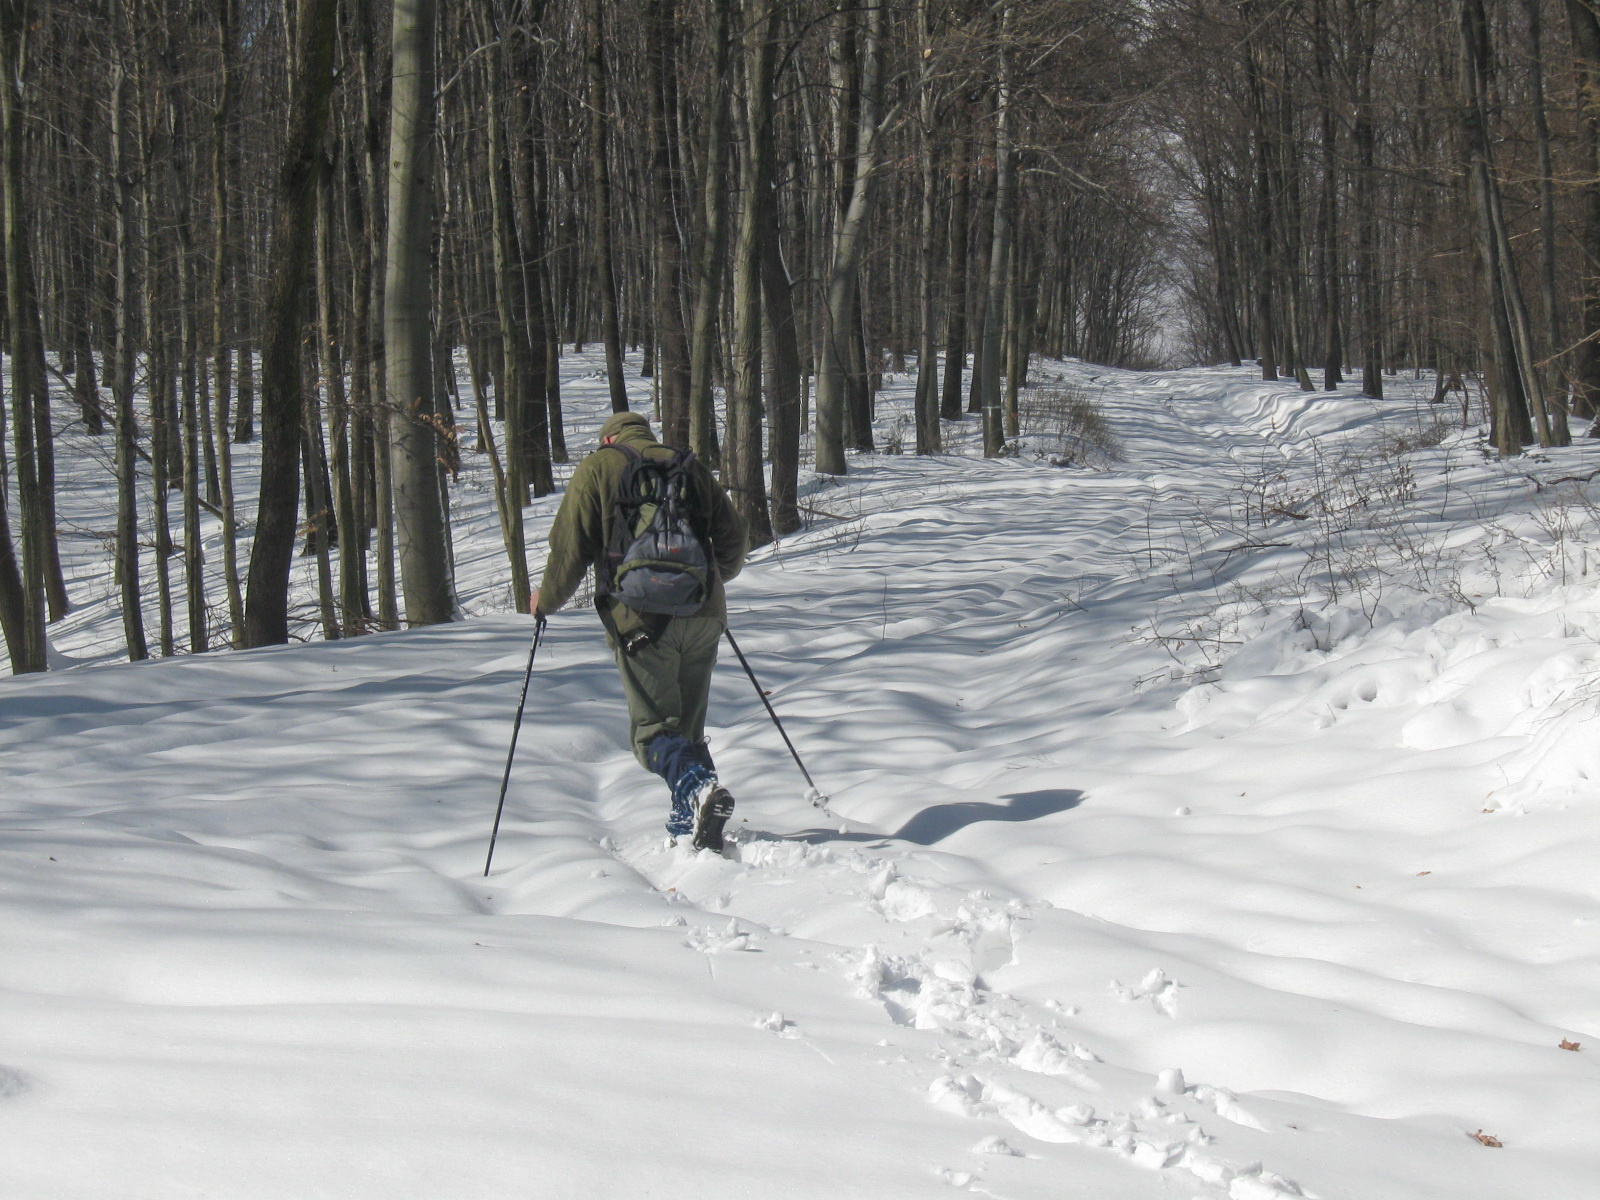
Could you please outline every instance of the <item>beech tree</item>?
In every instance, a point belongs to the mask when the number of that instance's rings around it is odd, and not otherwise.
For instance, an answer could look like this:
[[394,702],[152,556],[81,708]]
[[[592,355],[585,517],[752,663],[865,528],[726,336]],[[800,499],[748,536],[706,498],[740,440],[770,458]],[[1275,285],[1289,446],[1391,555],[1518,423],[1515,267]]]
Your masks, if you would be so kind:
[[299,0],[294,64],[295,80],[277,198],[273,253],[274,268],[267,299],[261,382],[262,448],[261,482],[245,606],[244,645],[256,646],[288,641],[288,578],[295,537],[304,404],[301,351],[315,222],[316,183],[333,82],[336,0]]
[[446,552],[437,438],[441,432],[437,406],[432,315],[433,287],[432,271],[437,14],[434,0],[394,0],[388,191],[387,271],[384,294],[384,330],[394,510],[406,621],[414,626],[449,621],[454,607]]
[[[42,669],[49,623],[69,610],[54,503],[62,438],[88,439],[117,508],[105,529],[129,658],[396,628],[454,616],[450,481],[460,463],[484,462],[505,547],[506,604],[525,610],[530,592],[523,506],[562,487],[570,453],[595,433],[562,402],[574,355],[591,354],[613,412],[647,402],[662,434],[717,468],[759,539],[787,537],[810,519],[801,484],[903,439],[877,420],[877,392],[900,371],[916,396],[906,449],[937,454],[976,418],[986,454],[1007,453],[1036,354],[1136,367],[1177,359],[1243,363],[1289,387],[1382,392],[1396,371],[1432,371],[1438,397],[1480,384],[1497,453],[1562,442],[1600,397],[1600,25],[1594,0],[1453,0],[1445,8],[1361,0],[1031,0],[909,0],[889,6],[814,0],[262,0],[0,0],[0,168],[6,365],[0,505],[0,619],[14,671]],[[241,463],[260,453],[260,494],[236,495]],[[306,595],[289,594],[297,548],[304,552]]]

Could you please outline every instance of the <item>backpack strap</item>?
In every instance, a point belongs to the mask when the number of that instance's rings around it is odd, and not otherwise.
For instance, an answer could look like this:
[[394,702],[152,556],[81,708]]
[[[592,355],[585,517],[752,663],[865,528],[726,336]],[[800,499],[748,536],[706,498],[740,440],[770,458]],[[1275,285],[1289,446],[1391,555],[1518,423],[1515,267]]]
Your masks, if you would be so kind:
[[688,522],[695,535],[709,550],[710,540],[708,534],[707,498],[703,493],[700,480],[694,469],[698,459],[691,449],[680,449],[674,451],[674,456],[668,465],[671,476],[681,478],[680,495],[687,509],[681,514]]
[[600,450],[609,449],[616,450],[624,455],[624,457],[630,464],[643,458],[642,454],[632,446],[616,442],[601,443]]
[[624,458],[623,472],[617,488],[606,498],[608,538],[596,567],[597,590],[602,598],[608,596],[614,586],[616,563],[621,559],[628,543],[628,532],[621,510],[633,488],[633,476],[645,457],[633,447],[617,442],[601,444],[599,450],[610,449],[618,451]]

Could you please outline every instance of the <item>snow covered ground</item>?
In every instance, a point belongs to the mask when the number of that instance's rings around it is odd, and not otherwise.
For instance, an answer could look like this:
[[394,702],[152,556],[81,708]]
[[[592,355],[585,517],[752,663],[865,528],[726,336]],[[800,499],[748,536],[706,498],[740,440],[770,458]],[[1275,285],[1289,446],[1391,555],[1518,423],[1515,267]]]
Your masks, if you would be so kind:
[[[736,664],[715,683],[710,737],[740,804],[728,858],[663,845],[664,789],[627,755],[620,694],[591,611],[557,615],[535,674],[494,875],[480,876],[531,624],[513,615],[480,462],[456,492],[464,622],[420,631],[0,680],[0,1196],[31,1200],[497,1200],[501,1197],[926,1198],[963,1191],[1003,1199],[1585,1200],[1600,1197],[1600,718],[1600,524],[1580,478],[1600,467],[1597,442],[1503,464],[1445,427],[1402,379],[1389,402],[1302,394],[1218,368],[1139,375],[1070,363],[1042,367],[1102,403],[1124,458],[1102,472],[972,454],[861,457],[839,484],[808,483],[814,526],[759,553],[729,592],[735,630],[832,806],[819,814]],[[64,469],[74,595],[88,602],[53,635],[63,662],[114,658],[118,624],[94,531],[107,527],[108,495],[84,445]],[[591,444],[604,402],[590,362],[568,360],[570,441]],[[908,379],[894,380],[881,412],[885,433],[904,415]],[[535,562],[556,496],[529,510]]]

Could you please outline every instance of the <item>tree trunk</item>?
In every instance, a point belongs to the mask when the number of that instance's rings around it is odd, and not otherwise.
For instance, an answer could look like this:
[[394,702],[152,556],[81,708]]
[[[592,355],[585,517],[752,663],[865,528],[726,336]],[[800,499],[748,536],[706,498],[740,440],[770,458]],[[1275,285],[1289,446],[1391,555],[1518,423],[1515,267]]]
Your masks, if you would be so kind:
[[1564,356],[1557,285],[1556,208],[1550,127],[1548,119],[1543,56],[1542,0],[1523,0],[1529,28],[1529,78],[1537,148],[1541,251],[1539,281],[1544,320],[1542,338],[1536,339],[1543,362],[1543,383],[1550,419],[1552,440],[1555,445],[1570,445],[1563,371],[1557,361]]
[[971,181],[971,167],[968,157],[964,155],[952,163],[951,174],[953,193],[947,239],[948,251],[946,261],[947,307],[944,374],[940,416],[944,420],[958,420],[962,417],[963,379],[966,363],[966,326],[968,263],[967,227],[969,220]]
[[1337,136],[1334,102],[1331,90],[1331,63],[1324,0],[1314,0],[1315,62],[1319,104],[1321,172],[1321,189],[1317,229],[1317,260],[1320,283],[1323,324],[1323,388],[1328,391],[1335,391],[1342,382],[1343,342],[1340,317],[1343,301],[1340,288],[1342,256],[1339,246]]
[[205,557],[200,524],[201,491],[204,481],[198,377],[200,348],[196,322],[199,310],[192,240],[188,232],[187,204],[182,204],[178,218],[179,242],[179,292],[183,315],[180,325],[181,374],[180,379],[182,453],[183,559],[189,652],[202,653],[209,649],[208,613],[204,571]]
[[[993,171],[986,171],[977,205],[977,218],[974,223],[973,261],[966,266],[974,282],[967,290],[971,309],[969,325],[973,335],[972,360],[967,392],[966,412],[981,419],[984,376],[983,360],[991,257],[996,213],[993,204],[995,176]],[[994,124],[990,122],[985,146],[988,150],[987,159],[998,164],[994,148]]]
[[316,388],[308,381],[305,393],[306,408],[302,425],[302,461],[306,482],[305,494],[306,506],[307,551],[315,558],[318,590],[318,609],[325,640],[338,640],[341,636],[330,558],[330,512],[328,461],[322,436],[321,404]]
[[1005,313],[1005,293],[1011,247],[1011,202],[1014,183],[1012,150],[1010,139],[1010,91],[1009,52],[1003,43],[1009,31],[1011,8],[1007,4],[1000,11],[1000,39],[995,120],[996,191],[980,363],[984,457],[994,457],[1000,453],[1004,439],[1001,406],[1000,375],[1002,364]]
[[[713,401],[713,371],[717,330],[717,311],[722,282],[722,263],[726,249],[725,192],[723,178],[730,103],[727,88],[715,86],[707,119],[703,165],[699,241],[694,258],[694,290],[690,329],[689,442],[695,454],[709,466],[717,466],[719,452]],[[731,29],[733,0],[714,0],[712,37],[714,58],[713,77],[720,81],[730,77],[732,54]]]
[[[1582,147],[1581,168],[1576,188],[1581,199],[1580,270],[1582,289],[1581,320],[1577,333],[1572,372],[1573,404],[1575,414],[1591,418],[1600,413],[1600,14],[1585,0],[1566,0],[1573,49]],[[1600,420],[1591,425],[1589,436],[1600,437]]]
[[[776,138],[772,127],[773,117],[769,100],[764,125],[759,128],[755,142],[759,180],[755,198],[764,322],[768,334],[764,356],[771,469],[771,518],[773,532],[781,537],[802,527],[797,504],[801,424],[801,369],[792,281],[782,248],[777,187]],[[768,94],[774,86],[770,63],[776,47],[768,51]],[[776,37],[776,4],[769,25],[769,37]]]
[[149,657],[142,612],[136,482],[137,430],[133,404],[135,357],[133,320],[134,290],[133,233],[133,167],[129,150],[130,84],[124,63],[119,59],[111,69],[111,135],[116,189],[115,246],[114,357],[112,387],[115,418],[115,467],[118,497],[115,548],[115,572],[119,589],[125,642],[129,658],[134,662]]
[[262,459],[256,533],[251,552],[245,607],[245,645],[253,647],[288,641],[288,582],[296,534],[303,389],[301,350],[316,214],[316,186],[333,80],[336,0],[299,0],[294,89],[278,193],[262,369]]
[[1377,0],[1351,0],[1351,25],[1357,36],[1350,52],[1354,60],[1355,110],[1351,137],[1358,157],[1354,174],[1356,219],[1356,282],[1360,312],[1363,394],[1380,400],[1383,396],[1382,367],[1383,360],[1382,305],[1378,267],[1378,234],[1376,140],[1372,78],[1376,38]]
[[1020,437],[1019,393],[1026,381],[1028,352],[1024,330],[1031,325],[1031,320],[1023,311],[1023,289],[1024,261],[1020,248],[1014,246],[1010,258],[1007,285],[1005,345],[1005,384],[1003,402],[1005,433],[1007,440]]
[[[95,318],[102,281],[96,268],[99,262],[94,226],[88,222],[72,228],[71,261],[73,276],[70,300],[69,322],[74,373],[73,395],[87,434],[98,437],[105,433],[105,414],[98,386],[95,358]],[[82,146],[92,145],[96,130],[94,107],[89,102],[80,106],[80,119],[77,137]]]
[[[543,372],[533,370],[533,350],[518,311],[525,280],[512,212],[511,171],[502,118],[495,105],[487,113],[487,169],[491,203],[493,293],[501,354],[497,399],[502,400],[506,423],[507,463],[502,471],[482,398],[478,397],[480,438],[490,453],[495,483],[497,506],[512,570],[514,606],[519,613],[531,612],[531,594],[523,533],[523,507],[526,503],[529,471],[539,471],[533,459],[543,458],[540,496],[553,490],[547,444],[537,447],[524,432],[535,405],[543,412],[545,404]],[[503,46],[492,55],[489,96],[504,98]]]
[[1265,382],[1279,379],[1276,354],[1276,257],[1272,160],[1273,152],[1266,111],[1263,53],[1260,45],[1262,16],[1252,3],[1246,10],[1246,18],[1255,25],[1244,47],[1247,85],[1249,93],[1254,163],[1252,205],[1257,261],[1256,280],[1256,348],[1261,377]]
[[[526,132],[521,145],[523,175],[520,276],[528,326],[530,410],[531,441],[536,454],[533,488],[540,496],[555,488],[551,464],[568,462],[559,383],[560,347],[556,332],[557,322],[552,260],[546,238],[550,188],[547,152],[540,127],[542,114],[536,109],[526,115]],[[530,75],[539,68],[540,43],[530,37],[522,42],[524,51],[517,61],[522,74]],[[543,16],[544,0],[538,0],[526,13],[535,22]]]
[[588,104],[591,127],[590,160],[592,195],[592,237],[596,271],[596,282],[600,292],[602,329],[611,407],[614,413],[627,412],[629,406],[623,369],[621,336],[611,238],[612,228],[611,184],[607,145],[611,116],[606,78],[604,14],[606,0],[587,0],[588,34]]
[[[934,143],[936,110],[929,59],[920,59],[919,97],[919,135],[921,198],[918,233],[918,367],[914,406],[916,454],[936,454],[942,449],[938,389],[937,328],[935,297],[937,242],[935,220],[937,181]],[[927,0],[917,0],[917,38],[924,47],[931,45],[932,35]]]
[[772,541],[764,474],[762,448],[762,316],[760,212],[764,184],[760,143],[770,117],[772,97],[772,36],[775,11],[773,0],[745,0],[743,11],[745,30],[744,55],[745,106],[740,179],[740,218],[733,261],[734,384],[727,403],[728,434],[724,449],[723,482],[732,494],[733,505],[747,524],[752,548]]
[[35,669],[29,656],[28,636],[25,613],[25,594],[11,530],[4,491],[0,488],[0,631],[4,635],[13,674],[27,673]]
[[38,411],[45,385],[45,363],[35,304],[23,158],[23,42],[29,17],[23,0],[0,0],[0,189],[3,193],[7,336],[11,373],[12,426],[22,560],[24,657],[16,673],[45,670],[46,578],[49,568],[48,543],[54,538],[41,475],[41,449],[49,450],[50,432],[39,438]]
[[495,491],[496,507],[504,546],[511,566],[513,603],[517,612],[525,614],[531,612],[531,584],[527,562],[522,510],[496,448],[487,403],[478,376],[473,374],[473,387],[480,445],[489,458]]
[[373,580],[376,597],[376,628],[387,630],[399,628],[398,602],[395,578],[393,500],[390,478],[389,415],[386,405],[385,356],[383,341],[383,287],[386,214],[380,191],[386,147],[384,123],[380,116],[381,74],[375,62],[378,38],[368,4],[354,5],[354,36],[360,103],[358,111],[360,136],[353,148],[358,185],[349,208],[353,219],[351,232],[356,258],[351,323],[357,326],[354,342],[360,356],[359,380],[354,384],[365,402],[356,409],[364,418],[364,457],[371,461],[367,518],[361,527],[373,530]]
[[859,59],[860,95],[854,168],[849,200],[835,231],[826,298],[827,322],[817,387],[816,468],[820,473],[842,475],[848,471],[843,449],[850,378],[850,338],[859,338],[859,326],[851,324],[852,301],[856,295],[865,232],[879,152],[879,101],[883,8],[869,8],[857,51]]
[[845,347],[848,361],[848,389],[846,435],[848,445],[859,452],[868,453],[873,452],[874,382],[877,374],[874,369],[876,354],[869,358],[868,316],[864,302],[865,284],[859,273],[850,290],[845,328],[847,334]]
[[236,444],[248,444],[255,439],[255,354],[251,338],[242,338],[237,347],[239,360],[237,402],[235,406],[233,440]]
[[[321,374],[326,392],[329,419],[332,525],[336,531],[339,562],[337,626],[343,636],[359,636],[364,632],[365,602],[365,556],[361,536],[357,529],[355,493],[351,465],[351,424],[344,363],[336,334],[333,235],[336,212],[333,191],[334,164],[327,162],[319,179],[317,273],[318,316]],[[325,516],[320,533],[325,545],[329,522]]]
[[204,569],[205,558],[200,526],[201,489],[204,483],[199,394],[200,341],[197,327],[200,306],[193,232],[193,207],[182,148],[190,144],[186,94],[169,83],[167,90],[167,134],[174,149],[168,159],[172,203],[174,254],[176,269],[177,339],[167,343],[177,351],[168,361],[178,397],[166,435],[178,469],[182,511],[184,587],[188,652],[203,653],[210,647]]
[[[175,654],[174,615],[170,563],[174,552],[171,536],[169,494],[173,484],[175,466],[182,477],[172,404],[174,386],[171,345],[159,315],[167,311],[156,242],[151,235],[157,227],[153,210],[154,195],[148,172],[142,175],[141,207],[148,220],[141,248],[146,359],[146,390],[150,427],[150,485],[157,600],[157,653],[165,658]],[[148,147],[142,157],[148,162]]]
[[396,0],[394,7],[387,243],[384,314],[387,395],[390,424],[391,479],[405,619],[410,626],[448,622],[454,611],[441,494],[431,315],[436,47],[436,0]]
[[520,522],[521,507],[527,503],[530,481],[537,496],[549,494],[553,489],[547,436],[538,439],[531,434],[546,431],[545,422],[534,420],[545,412],[543,372],[535,373],[528,327],[521,249],[514,220],[510,154],[505,135],[503,105],[510,100],[503,63],[507,30],[499,29],[502,45],[490,58],[489,96],[493,99],[486,112],[488,162],[486,168],[490,198],[493,298],[497,326],[495,339],[499,347],[496,400],[505,421],[507,449],[506,482]]
[[[1490,56],[1486,18],[1481,0],[1459,0],[1460,40],[1464,90],[1463,117],[1468,180],[1476,219],[1476,243],[1489,295],[1489,317],[1493,327],[1491,396],[1494,443],[1501,456],[1518,455],[1529,438],[1528,411],[1530,400],[1537,415],[1540,411],[1535,397],[1527,390],[1530,380],[1537,387],[1537,373],[1525,357],[1525,339],[1518,336],[1514,303],[1507,285],[1515,286],[1514,272],[1505,257],[1507,250],[1492,163],[1487,120],[1487,75]],[[1543,428],[1540,442],[1548,444]]]
[[650,45],[647,62],[650,121],[655,256],[654,325],[659,352],[658,371],[661,440],[674,447],[687,447],[690,442],[689,415],[690,357],[683,317],[682,247],[677,218],[679,179],[668,122],[677,116],[677,87],[678,20],[676,0],[646,0],[645,26]]

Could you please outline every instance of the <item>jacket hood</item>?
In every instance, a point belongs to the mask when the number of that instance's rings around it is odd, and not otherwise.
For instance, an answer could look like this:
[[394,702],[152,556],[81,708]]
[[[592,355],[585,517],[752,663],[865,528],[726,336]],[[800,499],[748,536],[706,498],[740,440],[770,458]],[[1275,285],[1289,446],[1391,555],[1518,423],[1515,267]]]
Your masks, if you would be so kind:
[[655,440],[649,422],[642,414],[634,412],[626,412],[612,414],[604,423],[599,432],[599,436],[602,441],[608,437],[631,440],[637,440],[640,436],[651,441]]

